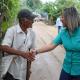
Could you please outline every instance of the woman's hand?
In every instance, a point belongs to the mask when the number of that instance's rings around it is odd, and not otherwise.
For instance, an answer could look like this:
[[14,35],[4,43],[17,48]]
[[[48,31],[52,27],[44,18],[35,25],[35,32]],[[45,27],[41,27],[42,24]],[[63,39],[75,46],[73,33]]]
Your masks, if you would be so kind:
[[38,54],[36,49],[32,49],[29,51],[35,55],[37,55]]

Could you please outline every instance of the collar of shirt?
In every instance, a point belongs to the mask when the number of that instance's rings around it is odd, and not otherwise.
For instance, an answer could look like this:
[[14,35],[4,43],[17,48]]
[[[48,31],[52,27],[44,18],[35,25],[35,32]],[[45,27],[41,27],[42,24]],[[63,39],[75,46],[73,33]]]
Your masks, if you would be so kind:
[[[17,26],[17,33],[24,33],[21,28],[19,24]],[[31,29],[33,28],[30,28],[26,29],[26,32],[33,30]]]

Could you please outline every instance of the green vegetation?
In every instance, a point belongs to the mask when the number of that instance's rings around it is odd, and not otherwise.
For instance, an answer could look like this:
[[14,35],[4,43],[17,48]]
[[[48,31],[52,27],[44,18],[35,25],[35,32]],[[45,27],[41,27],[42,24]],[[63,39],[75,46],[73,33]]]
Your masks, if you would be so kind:
[[20,7],[19,2],[19,0],[0,0],[0,12],[1,12],[3,17],[2,28],[3,31],[7,31],[5,30],[12,25],[15,19],[17,13]]
[[[55,23],[56,18],[61,15],[62,10],[66,7],[75,6],[78,10],[79,12],[80,10],[80,0],[75,0],[77,1],[73,0],[56,0],[55,3],[49,2],[50,3],[41,4],[43,3],[39,0],[0,0],[0,12],[1,12],[3,17],[2,28],[3,31],[6,31],[7,28],[14,24],[14,23],[16,16],[17,12],[21,9],[22,6],[26,6],[24,7],[27,8],[31,10],[32,11],[38,11],[39,13],[43,12],[47,12],[49,16],[49,22],[50,20],[52,25],[53,21]],[[1,27],[1,23],[0,25]]]
[[27,7],[33,11],[34,11],[40,8],[42,4],[40,0],[26,0],[26,3]]
[[43,4],[42,8],[41,6],[41,11],[43,11],[48,12],[49,18],[49,19],[51,22],[51,23],[55,22],[56,18],[61,15],[62,10],[67,7],[74,6],[78,9],[79,12],[80,10],[80,0],[75,0],[77,1],[73,0],[56,0],[55,3],[50,3],[52,2]]

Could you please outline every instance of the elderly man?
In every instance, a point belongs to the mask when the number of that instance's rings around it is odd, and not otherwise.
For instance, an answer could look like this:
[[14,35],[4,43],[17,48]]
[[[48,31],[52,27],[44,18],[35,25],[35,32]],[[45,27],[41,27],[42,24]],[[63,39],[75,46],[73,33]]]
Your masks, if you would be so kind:
[[[2,45],[1,50],[2,50],[8,53],[9,54],[5,54],[5,55],[2,59],[2,76],[3,80],[26,80],[27,65],[27,61],[26,59],[30,60],[30,61],[34,60],[34,55],[28,51],[30,50],[30,49],[34,47],[35,38],[35,34],[32,29],[32,27],[33,21],[35,16],[28,10],[26,9],[21,10],[18,14],[17,17],[19,21],[19,24],[9,28],[6,33],[4,39],[2,43],[3,47]],[[6,63],[6,67],[5,65]]]

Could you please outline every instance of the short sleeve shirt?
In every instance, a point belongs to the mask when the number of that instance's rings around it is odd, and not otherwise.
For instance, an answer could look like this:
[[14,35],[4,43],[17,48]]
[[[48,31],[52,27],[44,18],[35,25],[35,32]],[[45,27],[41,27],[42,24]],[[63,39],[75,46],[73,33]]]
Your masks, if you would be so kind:
[[71,74],[72,75],[80,75],[80,28],[77,28],[71,36],[70,35],[67,29],[62,29],[62,30],[58,35],[52,42],[52,43],[56,45],[63,44],[64,47],[66,51],[66,55],[64,59],[63,68],[66,72]]
[[[33,28],[29,28],[25,31],[27,31],[27,34],[24,33],[20,27],[19,25],[19,24],[12,27],[10,27],[7,31],[3,40],[2,45],[7,45],[11,47],[11,46],[16,49],[21,51],[25,51],[25,52],[29,50],[30,48],[34,47],[35,43],[34,45],[35,39],[35,34],[33,30],[31,29]],[[8,72],[12,74],[13,75],[15,79],[24,80],[26,80],[26,75],[27,63],[26,59],[23,58],[19,56],[11,55],[10,54],[10,58],[12,56],[16,56],[14,58],[9,60],[9,63],[7,63],[5,62],[8,60],[7,56],[4,62],[5,63],[6,63],[6,67],[4,68],[8,69]],[[9,65],[10,65],[9,68],[9,70],[7,67]],[[4,69],[2,72],[4,73]],[[12,60],[14,61],[11,61]]]

